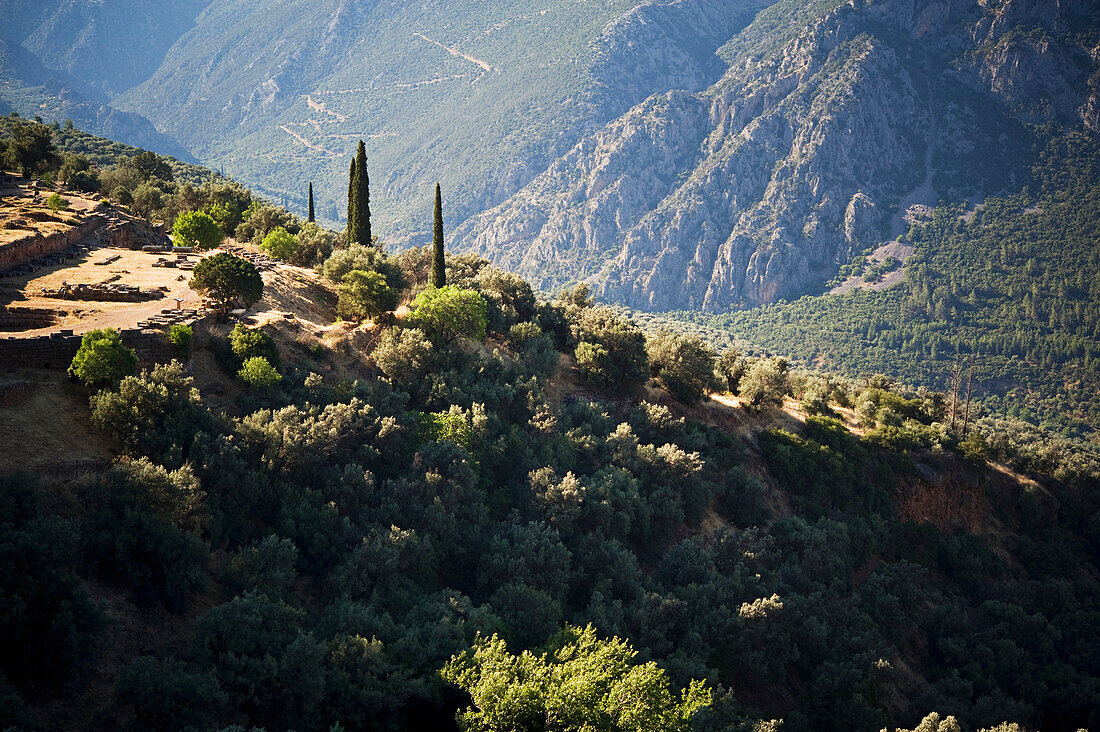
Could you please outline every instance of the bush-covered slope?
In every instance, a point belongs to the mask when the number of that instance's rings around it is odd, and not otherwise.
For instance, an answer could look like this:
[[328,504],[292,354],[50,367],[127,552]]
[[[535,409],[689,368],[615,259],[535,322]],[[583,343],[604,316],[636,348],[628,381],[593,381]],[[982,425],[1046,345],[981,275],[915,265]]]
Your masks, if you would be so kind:
[[[445,288],[429,291],[430,248],[389,256],[368,246],[348,249],[338,248],[319,270],[338,284],[349,270],[376,270],[412,307],[368,325],[329,325],[325,340],[307,339],[271,275],[263,329],[217,324],[195,339],[191,359],[121,380],[90,395],[92,425],[119,446],[113,467],[61,485],[27,475],[0,476],[0,627],[9,651],[0,662],[0,726],[30,728],[226,729],[448,729],[460,713],[466,729],[762,730],[839,730],[913,727],[931,710],[956,716],[967,730],[1013,720],[1030,729],[1072,729],[1100,724],[1100,652],[1094,630],[1100,613],[1100,461],[1011,421],[950,426],[944,395],[893,389],[883,377],[853,382],[790,369],[782,359],[718,358],[700,342],[640,330],[575,289],[552,301],[537,298],[528,283],[469,255],[448,257]],[[277,215],[269,212],[239,224],[254,229]],[[263,380],[243,365],[263,364]]]
[[1095,243],[1100,235],[1100,144],[1085,134],[1070,134],[1056,139],[1038,155],[1031,183],[1023,192],[1004,198],[987,198],[980,206],[940,206],[907,233],[903,240],[916,248],[907,264],[904,284],[886,291],[812,297],[709,318],[683,312],[676,317],[709,325],[774,352],[855,375],[882,371],[906,382],[942,389],[950,382],[958,353],[966,376],[974,363],[975,396],[992,414],[1014,416],[1094,440],[1100,417],[1100,256]]

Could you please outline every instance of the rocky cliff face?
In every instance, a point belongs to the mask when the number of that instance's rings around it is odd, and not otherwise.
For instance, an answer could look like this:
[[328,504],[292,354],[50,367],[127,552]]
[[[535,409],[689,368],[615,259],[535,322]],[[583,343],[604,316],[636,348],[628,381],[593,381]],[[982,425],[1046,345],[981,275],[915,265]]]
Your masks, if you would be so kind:
[[1097,126],[1097,11],[1086,2],[855,0],[812,4],[784,1],[772,6],[722,50],[730,67],[718,82],[700,94],[670,93],[651,98],[585,139],[504,204],[467,221],[455,234],[456,246],[480,253],[549,287],[585,278],[606,298],[644,309],[700,308],[718,310],[773,301],[816,289],[854,254],[902,233],[902,210],[912,204],[983,195],[1016,187],[1030,141],[1025,122]]

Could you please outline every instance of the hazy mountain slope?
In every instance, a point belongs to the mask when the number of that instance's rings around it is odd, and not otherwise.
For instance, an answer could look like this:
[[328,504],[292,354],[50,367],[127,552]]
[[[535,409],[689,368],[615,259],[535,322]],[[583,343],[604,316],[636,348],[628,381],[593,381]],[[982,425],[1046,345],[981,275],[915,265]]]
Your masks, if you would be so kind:
[[160,64],[165,52],[193,23],[195,16],[209,0],[107,0],[99,3],[83,0],[62,0],[58,2],[0,2],[0,12],[5,17],[21,18],[13,37],[48,66],[64,71],[111,94],[126,90],[148,78]]
[[[582,142],[508,202],[465,223],[456,234],[456,244],[502,262],[548,287],[587,277],[607,298],[645,309],[698,308],[713,310],[773,301],[822,286],[851,256],[905,231],[901,213],[907,206],[1017,189],[1030,145],[1024,122],[1097,125],[1096,10],[1087,3],[915,3],[904,0],[863,0],[848,4],[782,2],[772,6],[721,50],[731,67],[718,83],[692,99],[677,95],[645,102]],[[655,120],[652,109],[662,105],[682,109],[705,107],[706,115],[672,113]],[[653,175],[655,159],[676,162]]]
[[614,0],[596,5],[555,0],[539,5],[512,0],[493,3],[451,2],[358,4],[342,1],[266,3],[218,0],[201,14],[195,27],[170,50],[159,72],[123,98],[123,107],[146,115],[205,159],[262,190],[302,203],[306,180],[314,179],[320,213],[331,220],[342,214],[348,159],[359,136],[368,139],[376,226],[391,238],[425,233],[433,182],[441,180],[446,194],[448,222],[456,223],[512,195],[581,138],[652,94],[672,88],[703,89],[721,75],[724,66],[714,53],[767,1],[669,0]]
[[141,148],[152,150],[191,162],[194,158],[174,139],[158,132],[151,122],[140,115],[128,112],[122,112],[110,106],[108,98],[102,92],[65,72],[44,67],[38,58],[21,46],[6,39],[0,39],[0,108],[3,112],[16,111],[27,117],[38,115],[47,120],[72,120],[78,126]]
[[157,131],[153,124],[139,114],[118,111],[110,104],[110,95],[129,88],[149,77],[158,67],[165,51],[191,24],[206,0],[183,0],[167,3],[156,0],[104,0],[96,3],[79,0],[0,0],[0,109],[16,111],[25,116],[40,115],[45,119],[72,120],[79,126],[111,138],[186,160],[195,159],[174,139]]

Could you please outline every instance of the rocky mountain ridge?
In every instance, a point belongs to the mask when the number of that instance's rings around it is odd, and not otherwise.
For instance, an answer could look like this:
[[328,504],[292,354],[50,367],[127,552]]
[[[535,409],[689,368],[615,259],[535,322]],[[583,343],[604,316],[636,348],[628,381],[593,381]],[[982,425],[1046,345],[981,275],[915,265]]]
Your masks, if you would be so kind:
[[903,233],[901,214],[908,205],[974,197],[1019,187],[1023,159],[1033,139],[1027,123],[1096,126],[1097,92],[1096,11],[1086,3],[917,3],[906,0],[857,0],[818,4],[821,16],[807,18],[805,4],[780,2],[768,9],[722,50],[730,68],[715,85],[696,95],[673,92],[650,98],[578,144],[509,201],[464,223],[455,236],[458,247],[478,252],[550,288],[582,278],[594,284],[605,298],[643,309],[697,308],[719,310],[768,302],[815,290],[853,255]]

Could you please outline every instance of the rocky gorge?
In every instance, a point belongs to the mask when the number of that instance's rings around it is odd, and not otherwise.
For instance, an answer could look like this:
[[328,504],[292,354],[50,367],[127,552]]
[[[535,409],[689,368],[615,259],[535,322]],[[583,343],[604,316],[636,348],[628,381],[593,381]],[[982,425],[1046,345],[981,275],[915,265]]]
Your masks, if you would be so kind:
[[982,197],[1019,188],[1027,157],[1036,138],[1052,127],[1097,127],[1098,91],[1097,10],[1086,2],[913,2],[909,0],[856,0],[814,4],[778,2],[720,50],[729,67],[718,82],[698,93],[675,91],[654,95],[577,144],[508,201],[465,222],[454,237],[458,248],[479,253],[549,289],[583,279],[609,300],[646,310],[695,309],[714,311],[766,303],[818,290],[853,256],[905,233],[904,211],[908,206]]

